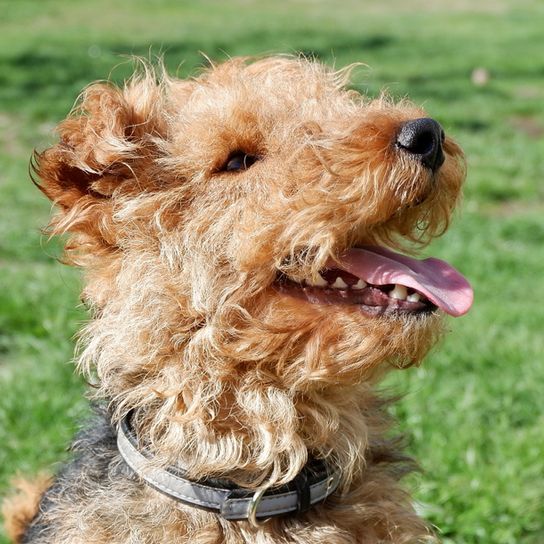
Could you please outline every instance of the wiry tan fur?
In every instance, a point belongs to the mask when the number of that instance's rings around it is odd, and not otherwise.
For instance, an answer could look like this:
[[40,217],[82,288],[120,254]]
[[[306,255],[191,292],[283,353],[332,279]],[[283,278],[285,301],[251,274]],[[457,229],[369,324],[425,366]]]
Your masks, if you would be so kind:
[[[34,157],[41,188],[60,208],[50,227],[53,234],[69,233],[67,259],[85,270],[85,296],[93,317],[82,333],[79,368],[96,383],[95,398],[108,400],[115,422],[134,409],[136,434],[156,453],[159,464],[183,466],[193,478],[216,476],[253,488],[292,481],[312,454],[342,468],[342,488],[329,501],[298,517],[273,519],[258,530],[243,522],[224,522],[212,514],[179,505],[144,486],[109,484],[87,490],[78,504],[60,504],[47,513],[49,522],[59,528],[51,541],[58,544],[147,542],[236,543],[418,543],[431,536],[399,484],[398,445],[387,440],[388,419],[373,387],[387,369],[418,364],[442,332],[440,316],[370,318],[351,306],[320,306],[280,294],[272,284],[280,271],[294,278],[315,276],[329,258],[337,259],[347,248],[363,244],[382,244],[404,250],[424,245],[447,228],[465,174],[462,152],[450,138],[444,144],[446,161],[437,178],[390,145],[403,122],[425,114],[407,101],[396,104],[385,96],[373,101],[344,88],[350,71],[335,72],[311,60],[278,57],[249,62],[238,58],[212,68],[193,80],[178,80],[145,67],[120,89],[108,83],[93,84],[83,92],[78,108],[59,126],[60,144]],[[231,153],[237,149],[261,158],[248,170],[234,173],[220,170]]]
[[40,499],[42,495],[51,484],[51,476],[42,474],[31,481],[21,478],[17,478],[12,482],[14,490],[13,496],[3,501],[2,508],[2,512],[5,522],[5,527],[8,537],[17,543],[21,541],[28,525],[38,512]]

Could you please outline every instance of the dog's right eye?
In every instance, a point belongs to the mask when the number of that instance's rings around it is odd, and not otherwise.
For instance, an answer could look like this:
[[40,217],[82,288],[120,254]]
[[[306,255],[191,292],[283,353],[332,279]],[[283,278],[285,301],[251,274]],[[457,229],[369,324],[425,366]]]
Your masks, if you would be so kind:
[[259,158],[255,155],[248,154],[241,151],[236,151],[230,155],[228,159],[224,165],[221,169],[223,171],[231,172],[235,171],[246,170],[252,166]]

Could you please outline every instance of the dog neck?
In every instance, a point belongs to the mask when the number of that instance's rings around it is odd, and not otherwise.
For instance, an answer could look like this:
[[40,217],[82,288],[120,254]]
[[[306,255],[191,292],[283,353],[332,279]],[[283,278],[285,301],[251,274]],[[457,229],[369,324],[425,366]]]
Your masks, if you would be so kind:
[[126,463],[150,486],[174,500],[190,506],[213,512],[228,520],[246,520],[255,526],[259,525],[260,519],[273,517],[291,513],[305,513],[313,506],[322,502],[335,491],[341,480],[341,470],[329,467],[325,461],[311,458],[293,480],[278,488],[270,490],[265,487],[255,490],[239,487],[227,480],[208,479],[197,481],[192,480],[178,467],[161,468],[153,467],[153,454],[140,447],[131,425],[131,413],[121,421],[118,429],[117,440],[118,451]]
[[[132,434],[136,437],[138,447],[153,454],[153,465],[162,468],[172,467],[194,481],[214,479],[226,480],[239,487],[255,490],[265,488],[287,485],[316,460],[322,460],[332,473],[341,467],[341,485],[346,488],[358,476],[368,460],[368,451],[374,443],[382,443],[387,417],[382,409],[384,403],[377,398],[366,385],[358,385],[353,392],[345,389],[295,396],[290,400],[280,397],[283,408],[289,402],[289,418],[284,414],[276,414],[273,403],[266,412],[276,417],[284,417],[283,425],[274,421],[247,423],[251,415],[243,414],[230,396],[222,400],[231,410],[218,411],[223,415],[213,420],[203,420],[196,417],[187,420],[174,411],[168,418],[164,416],[165,405],[134,409],[129,412]],[[120,422],[127,420],[124,414]]]

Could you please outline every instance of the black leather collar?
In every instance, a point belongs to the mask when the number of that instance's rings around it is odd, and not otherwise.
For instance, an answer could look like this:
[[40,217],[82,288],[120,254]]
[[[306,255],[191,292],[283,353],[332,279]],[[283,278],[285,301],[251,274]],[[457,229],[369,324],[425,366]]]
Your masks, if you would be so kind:
[[280,487],[267,489],[263,488],[257,490],[238,487],[229,481],[210,479],[195,481],[187,479],[182,470],[175,468],[160,469],[150,466],[151,455],[138,447],[137,439],[130,423],[131,413],[119,425],[117,436],[118,450],[125,461],[146,483],[160,492],[179,502],[216,513],[229,521],[246,520],[258,526],[263,519],[291,513],[302,513],[324,500],[334,492],[339,485],[341,473],[339,469],[331,469],[323,460],[311,459],[293,481]]

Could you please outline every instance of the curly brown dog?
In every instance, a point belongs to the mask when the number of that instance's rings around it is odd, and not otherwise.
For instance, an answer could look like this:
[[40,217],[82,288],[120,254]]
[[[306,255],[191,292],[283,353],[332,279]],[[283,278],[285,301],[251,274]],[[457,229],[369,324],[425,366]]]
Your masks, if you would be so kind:
[[405,101],[396,104],[385,97],[372,101],[345,87],[350,70],[334,71],[310,60],[278,57],[254,61],[233,59],[190,80],[178,80],[145,67],[122,88],[100,82],[85,89],[79,107],[59,126],[60,143],[34,157],[41,190],[60,208],[50,227],[54,234],[68,233],[67,258],[85,271],[84,297],[93,315],[82,334],[79,368],[95,384],[96,418],[73,444],[73,458],[51,483],[40,482],[5,507],[12,538],[31,544],[289,543],[360,544],[421,542],[433,538],[397,481],[411,467],[400,446],[388,433],[387,401],[377,397],[375,385],[388,369],[418,364],[440,336],[443,313],[460,316],[469,309],[473,293],[464,278],[445,262],[435,259],[417,260],[395,251],[412,252],[446,230],[465,176],[463,152],[424,111]]

